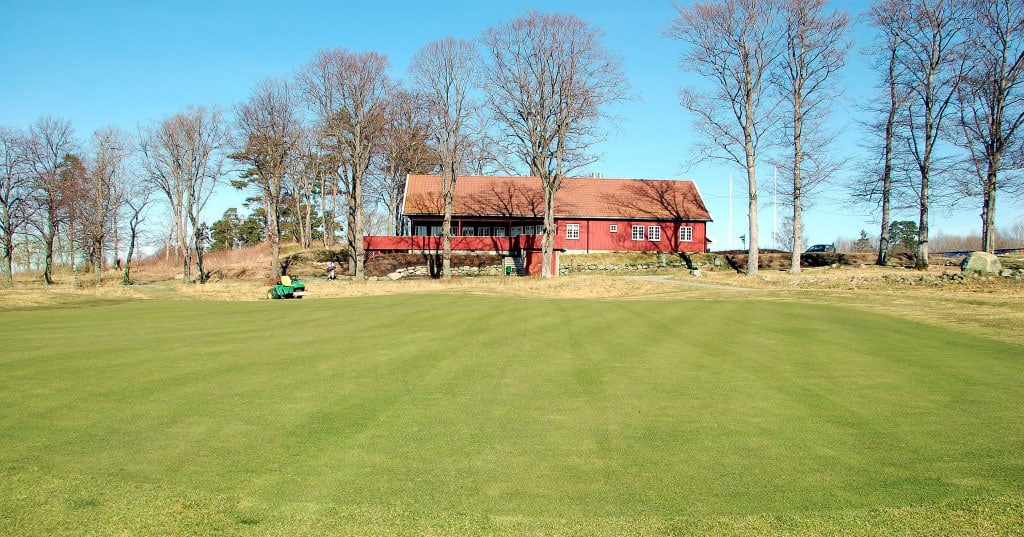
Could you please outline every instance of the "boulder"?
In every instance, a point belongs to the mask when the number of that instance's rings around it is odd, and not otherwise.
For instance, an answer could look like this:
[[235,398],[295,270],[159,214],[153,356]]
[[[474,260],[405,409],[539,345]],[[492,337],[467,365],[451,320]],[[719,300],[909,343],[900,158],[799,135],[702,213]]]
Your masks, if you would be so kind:
[[962,271],[966,273],[982,275],[989,275],[998,274],[1002,268],[1001,264],[997,256],[993,254],[985,252],[972,252],[961,264]]

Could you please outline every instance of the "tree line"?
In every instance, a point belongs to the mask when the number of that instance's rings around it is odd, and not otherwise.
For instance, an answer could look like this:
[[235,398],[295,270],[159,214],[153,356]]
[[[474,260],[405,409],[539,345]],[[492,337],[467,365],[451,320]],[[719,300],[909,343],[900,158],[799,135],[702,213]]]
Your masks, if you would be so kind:
[[[859,175],[845,184],[853,201],[880,209],[877,264],[885,264],[892,239],[892,216],[895,210],[916,210],[916,268],[928,268],[930,214],[938,194],[979,200],[982,222],[981,250],[992,252],[995,246],[995,211],[997,194],[1019,197],[1024,188],[1020,173],[1024,156],[1020,127],[1024,119],[1020,72],[1024,63],[1024,3],[1020,0],[876,0],[861,18],[874,31],[874,40],[860,51],[876,74],[877,95],[859,107],[866,117],[864,147],[869,156],[856,164]],[[749,207],[749,251],[747,275],[757,274],[758,161],[765,157],[788,175],[786,200],[791,208],[792,272],[799,272],[802,243],[802,209],[805,199],[851,166],[833,150],[840,130],[850,127],[829,120],[842,95],[837,78],[855,45],[850,35],[851,18],[845,11],[832,9],[825,0],[722,0],[682,6],[665,33],[685,45],[680,68],[699,75],[700,83],[682,89],[681,104],[695,117],[694,130],[701,136],[692,151],[696,159],[726,161],[746,170]]]
[[[280,239],[289,235],[306,248],[316,241],[328,248],[343,243],[354,278],[363,279],[363,239],[368,224],[383,220],[382,231],[395,234],[401,225],[400,204],[408,174],[439,173],[445,202],[443,277],[450,278],[451,205],[458,175],[528,172],[543,181],[546,205],[543,248],[550,255],[554,237],[553,199],[563,177],[596,160],[589,150],[601,137],[599,126],[609,104],[630,97],[619,57],[603,48],[601,32],[576,16],[531,12],[491,27],[477,40],[447,38],[426,44],[414,57],[407,82],[390,77],[388,58],[377,52],[324,49],[292,73],[258,82],[247,99],[225,111],[218,107],[190,107],[140,127],[136,135],[110,128],[85,147],[77,142],[70,122],[44,117],[24,131],[3,129],[2,227],[5,284],[10,286],[15,242],[20,234],[45,252],[44,282],[51,282],[54,252],[60,250],[74,272],[83,258],[95,265],[97,276],[110,256],[123,264],[127,282],[138,228],[156,201],[167,211],[165,243],[182,261],[183,281],[206,281],[203,254],[211,248],[232,248],[260,240],[271,244],[270,277],[281,274]],[[249,193],[250,216],[243,220],[233,208],[210,227],[202,215],[215,191],[228,185]],[[545,275],[551,275],[550,256],[545,256]]]
[[[140,126],[135,133],[105,127],[81,144],[68,121],[44,116],[26,128],[0,128],[0,244],[4,285],[11,285],[16,241],[34,245],[42,252],[43,281],[51,283],[55,256],[62,256],[77,280],[79,266],[89,266],[98,275],[113,258],[128,282],[140,226],[158,204],[165,210],[164,241],[182,263],[183,281],[205,282],[204,252],[266,241],[272,247],[271,278],[281,274],[281,237],[291,238],[304,247],[344,245],[353,277],[363,278],[363,238],[369,225],[389,234],[401,231],[400,203],[408,174],[435,173],[441,175],[443,278],[450,278],[451,210],[459,175],[521,172],[537,177],[544,195],[543,274],[550,277],[554,232],[554,198],[564,178],[597,161],[593,146],[603,139],[611,105],[634,98],[619,55],[605,48],[603,31],[572,15],[530,12],[488,28],[476,39],[445,38],[427,44],[414,55],[405,81],[389,75],[389,60],[379,52],[323,49],[293,72],[258,82],[246,100],[229,108],[193,106]],[[878,95],[863,106],[869,160],[854,163],[860,174],[845,184],[854,200],[880,209],[878,263],[886,263],[893,211],[918,210],[917,263],[927,267],[929,221],[937,187],[981,200],[984,250],[994,249],[996,194],[1019,196],[1024,155],[1019,130],[1024,114],[1019,88],[1024,0],[877,0],[863,17],[876,38],[860,52],[876,71]],[[758,273],[758,163],[767,158],[788,176],[786,198],[791,208],[793,271],[799,271],[805,201],[852,164],[836,156],[835,143],[841,128],[831,117],[843,94],[838,80],[853,48],[850,16],[820,0],[720,0],[681,6],[663,33],[682,43],[681,69],[699,75],[680,91],[681,104],[694,117],[694,161],[719,160],[746,169],[749,207],[748,276]],[[247,219],[233,209],[209,226],[203,213],[215,191],[229,186],[249,193]]]

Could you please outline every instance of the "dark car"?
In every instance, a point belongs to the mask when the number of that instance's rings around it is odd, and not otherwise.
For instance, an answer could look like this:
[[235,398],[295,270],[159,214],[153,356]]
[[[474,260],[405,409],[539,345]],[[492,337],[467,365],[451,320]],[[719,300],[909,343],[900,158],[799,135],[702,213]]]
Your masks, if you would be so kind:
[[816,244],[807,249],[804,253],[835,253],[836,251],[834,244]]

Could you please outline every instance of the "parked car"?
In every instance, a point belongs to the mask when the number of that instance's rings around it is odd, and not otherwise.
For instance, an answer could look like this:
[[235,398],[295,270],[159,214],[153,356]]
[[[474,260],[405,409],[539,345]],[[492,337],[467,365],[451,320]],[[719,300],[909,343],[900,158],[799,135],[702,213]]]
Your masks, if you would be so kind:
[[834,244],[817,244],[808,248],[804,253],[835,253],[836,251]]

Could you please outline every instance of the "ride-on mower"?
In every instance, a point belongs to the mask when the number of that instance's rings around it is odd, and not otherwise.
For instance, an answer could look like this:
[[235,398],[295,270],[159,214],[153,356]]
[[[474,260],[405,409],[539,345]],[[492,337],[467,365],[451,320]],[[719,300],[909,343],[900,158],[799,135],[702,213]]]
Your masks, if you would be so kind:
[[281,299],[294,298],[301,299],[305,292],[305,288],[304,284],[285,275],[281,277],[279,283],[268,289],[267,295],[268,299]]

